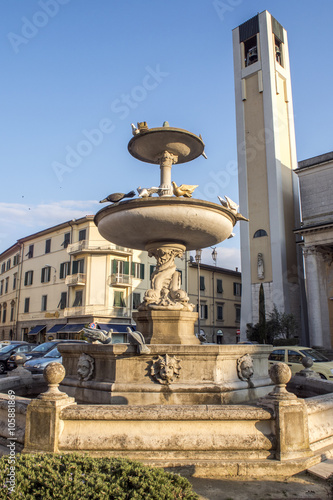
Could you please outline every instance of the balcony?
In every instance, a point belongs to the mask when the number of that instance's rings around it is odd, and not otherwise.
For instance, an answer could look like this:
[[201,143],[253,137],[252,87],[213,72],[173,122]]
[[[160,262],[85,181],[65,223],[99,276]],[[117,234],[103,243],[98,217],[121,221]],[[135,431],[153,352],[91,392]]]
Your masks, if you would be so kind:
[[67,245],[67,250],[68,254],[73,255],[83,253],[109,253],[117,255],[128,255],[133,253],[132,249],[124,247],[107,242],[99,241],[95,241],[84,240],[71,244]]
[[67,275],[65,280],[65,284],[69,286],[73,286],[84,285],[86,284],[86,275],[82,273],[76,273],[78,274]]
[[64,317],[72,317],[95,316],[99,316],[112,318],[129,318],[131,314],[130,309],[126,307],[118,307],[108,308],[92,305],[87,306],[71,307],[64,309]]
[[128,287],[132,286],[132,276],[130,275],[117,273],[115,274],[111,274],[108,278],[108,285],[111,286],[120,286],[124,287],[124,286]]

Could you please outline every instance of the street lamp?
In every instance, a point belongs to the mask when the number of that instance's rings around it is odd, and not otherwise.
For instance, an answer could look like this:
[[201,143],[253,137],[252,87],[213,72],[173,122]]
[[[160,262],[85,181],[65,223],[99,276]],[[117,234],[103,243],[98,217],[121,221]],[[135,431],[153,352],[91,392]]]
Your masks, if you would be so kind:
[[198,338],[199,336],[201,331],[200,318],[201,314],[200,295],[200,266],[202,250],[201,249],[197,249],[199,250],[196,250],[195,260],[197,264],[198,287]]
[[213,250],[212,254],[212,258],[215,264],[216,267],[217,264],[217,256],[218,256],[217,252],[216,247],[211,247]]

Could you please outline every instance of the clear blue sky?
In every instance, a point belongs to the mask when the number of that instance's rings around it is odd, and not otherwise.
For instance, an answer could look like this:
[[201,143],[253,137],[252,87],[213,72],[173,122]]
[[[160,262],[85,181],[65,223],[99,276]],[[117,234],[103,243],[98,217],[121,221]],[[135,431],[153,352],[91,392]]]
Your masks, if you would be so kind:
[[[190,163],[173,167],[173,179],[178,183],[199,184],[198,197],[217,202],[216,194],[238,201],[238,186],[236,170],[236,138],[232,46],[232,29],[266,8],[287,29],[289,41],[298,161],[332,150],[332,95],[333,65],[331,60],[333,4],[332,0],[312,1],[220,0],[220,7],[212,0],[127,1],[99,0],[2,0],[0,4],[1,32],[0,128],[1,188],[0,213],[0,252],[12,245],[19,238],[72,218],[94,213],[102,207],[96,202],[110,193],[159,184],[159,167],[134,160],[129,154],[126,147],[131,137],[131,122],[147,121],[149,127],[161,126],[166,119],[173,126],[201,133],[206,145],[207,160],[201,157]],[[224,267],[239,266],[239,231],[236,227],[236,237],[218,247],[218,264]]]

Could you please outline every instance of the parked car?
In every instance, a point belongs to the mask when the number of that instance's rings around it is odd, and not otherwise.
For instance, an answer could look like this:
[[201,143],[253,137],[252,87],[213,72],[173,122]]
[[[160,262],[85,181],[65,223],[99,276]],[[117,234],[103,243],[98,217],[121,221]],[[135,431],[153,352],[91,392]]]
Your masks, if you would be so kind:
[[0,344],[0,350],[5,347],[11,343],[11,341],[1,341]]
[[0,350],[0,374],[2,374],[9,369],[8,364],[9,359],[13,354],[21,353],[25,354],[31,351],[35,346],[35,344],[29,344],[28,342],[20,341],[14,341]]
[[280,346],[275,348],[269,356],[269,365],[272,365],[277,362],[285,362],[290,368],[293,375],[303,369],[302,360],[304,357],[308,357],[312,358],[313,362],[312,370],[318,373],[322,379],[333,379],[333,361],[328,360],[323,354],[309,347],[297,346]]
[[[58,339],[46,342],[34,347],[27,355],[26,353],[26,359],[29,360],[35,358],[35,359],[40,358],[44,356],[49,352],[53,350],[58,344],[63,343],[87,343],[86,341],[80,340],[65,340]],[[7,365],[8,369],[12,369],[16,368],[15,355],[14,355],[8,360]]]
[[51,351],[50,351],[44,356],[40,358],[34,358],[27,361],[23,366],[32,373],[35,374],[39,373],[43,373],[44,369],[49,363],[53,362],[57,362],[62,363],[62,358],[61,354],[55,346]]

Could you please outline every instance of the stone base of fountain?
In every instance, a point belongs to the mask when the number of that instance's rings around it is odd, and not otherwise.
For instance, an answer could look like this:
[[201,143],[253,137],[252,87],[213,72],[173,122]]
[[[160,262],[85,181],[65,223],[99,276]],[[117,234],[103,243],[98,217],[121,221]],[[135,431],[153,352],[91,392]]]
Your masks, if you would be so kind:
[[[148,345],[150,352],[146,354],[138,354],[136,346],[125,344],[112,344],[106,345],[96,344],[84,345],[60,345],[64,365],[66,370],[66,376],[60,388],[81,403],[125,405],[203,405],[234,404],[254,401],[268,394],[272,388],[272,383],[268,375],[268,356],[271,351],[271,346],[225,345],[178,345],[174,344],[158,345]],[[87,368],[87,376],[82,378],[81,364],[88,360],[90,364]]]
[[153,309],[133,313],[133,318],[136,323],[137,330],[141,332],[144,336],[147,344],[162,344],[199,345],[200,341],[194,334],[194,324],[198,318],[198,313],[194,312],[179,310],[154,310]]

